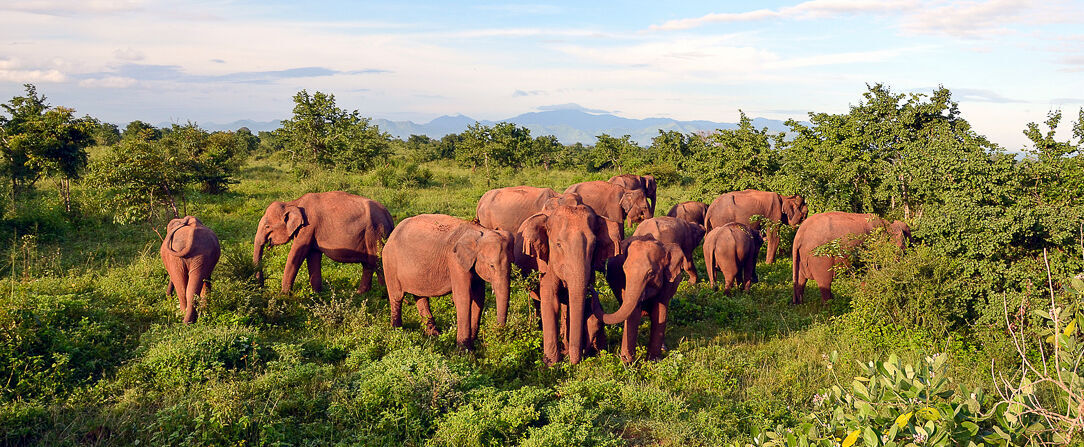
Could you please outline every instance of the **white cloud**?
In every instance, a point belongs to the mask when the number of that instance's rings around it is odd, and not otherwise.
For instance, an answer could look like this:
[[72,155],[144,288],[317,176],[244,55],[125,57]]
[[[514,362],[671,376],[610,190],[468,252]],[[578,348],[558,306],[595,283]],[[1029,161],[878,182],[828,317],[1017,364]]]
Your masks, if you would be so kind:
[[144,59],[145,55],[140,51],[136,50],[131,47],[121,49],[119,48],[113,51],[113,55],[115,58],[127,61],[140,61]]
[[782,18],[811,19],[848,14],[881,13],[914,9],[918,6],[918,2],[914,0],[893,0],[889,1],[873,0],[810,0],[796,5],[775,9],[764,9],[735,13],[712,13],[700,17],[671,20],[659,25],[651,25],[648,29],[661,31],[690,29],[713,23],[742,22]]
[[947,35],[960,38],[982,38],[999,37],[1011,32],[1011,27],[1023,13],[1035,7],[1034,3],[1028,0],[991,0],[985,1],[949,2],[915,11],[902,21],[902,30],[917,34]]
[[47,15],[64,16],[74,16],[88,14],[107,14],[131,12],[142,10],[144,1],[138,0],[82,0],[76,1],[54,0],[30,0],[28,1],[12,1],[0,3],[0,10],[24,12]]
[[40,66],[31,66],[16,58],[5,58],[0,60],[0,82],[34,83],[45,82],[63,82],[67,80],[67,76],[62,72],[54,67]]
[[133,78],[114,76],[107,76],[109,77],[85,79],[78,82],[78,86],[86,88],[127,88],[135,85],[139,82]]

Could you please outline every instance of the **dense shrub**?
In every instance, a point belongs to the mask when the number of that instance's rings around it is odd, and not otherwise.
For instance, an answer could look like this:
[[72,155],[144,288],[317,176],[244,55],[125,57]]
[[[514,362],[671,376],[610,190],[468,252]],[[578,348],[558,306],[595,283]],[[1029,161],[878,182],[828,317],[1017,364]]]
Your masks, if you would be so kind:
[[120,372],[122,382],[130,386],[163,391],[172,388],[182,388],[193,382],[197,383],[213,378],[225,376],[235,371],[250,370],[263,364],[268,354],[259,332],[252,328],[243,326],[225,326],[200,323],[201,324],[152,328],[141,337],[140,345],[136,352],[136,360]]
[[127,357],[132,346],[129,332],[132,328],[125,323],[125,314],[96,304],[97,296],[89,294],[13,296],[0,300],[0,358],[0,376],[5,379],[0,385],[0,401],[48,399],[64,396],[75,388],[91,384],[112,371]]

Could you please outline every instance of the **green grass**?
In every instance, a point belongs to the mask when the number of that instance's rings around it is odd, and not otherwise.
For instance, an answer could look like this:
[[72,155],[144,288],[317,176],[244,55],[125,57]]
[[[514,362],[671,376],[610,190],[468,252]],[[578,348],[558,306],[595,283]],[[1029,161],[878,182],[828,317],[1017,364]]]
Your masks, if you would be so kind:
[[[424,337],[414,306],[405,306],[403,329],[391,329],[385,292],[381,286],[362,296],[354,294],[361,266],[324,262],[325,292],[313,294],[303,268],[291,296],[275,293],[288,247],[276,247],[265,252],[266,289],[257,289],[249,283],[252,235],[264,208],[273,200],[291,200],[307,192],[342,190],[381,200],[398,220],[420,213],[444,213],[472,219],[477,199],[489,188],[526,184],[562,189],[578,181],[606,179],[613,174],[531,169],[501,172],[495,182],[445,161],[425,164],[433,176],[428,188],[383,187],[375,174],[323,173],[302,178],[272,159],[251,161],[228,193],[219,196],[191,194],[184,209],[215,230],[223,244],[223,257],[214,276],[214,287],[195,326],[183,326],[174,300],[165,296],[166,275],[156,252],[161,241],[149,224],[117,226],[88,190],[74,191],[82,213],[70,223],[63,215],[51,188],[45,183],[19,209],[38,210],[4,222],[0,230],[4,279],[0,286],[0,444],[207,444],[523,445],[718,445],[747,440],[753,427],[795,423],[809,411],[811,395],[832,384],[824,356],[840,351],[841,378],[857,370],[853,363],[895,352],[906,359],[933,352],[948,352],[958,380],[975,386],[986,383],[990,354],[958,339],[937,339],[919,331],[856,322],[848,304],[858,284],[846,277],[835,284],[837,300],[822,305],[811,282],[805,305],[790,306],[790,264],[787,256],[773,265],[759,264],[761,283],[731,296],[684,283],[672,303],[664,359],[625,365],[610,351],[573,366],[563,363],[549,369],[541,362],[541,336],[523,288],[514,288],[508,326],[498,328],[490,296],[476,353],[463,353],[455,347],[454,311],[448,297],[431,300],[442,336]],[[689,198],[682,186],[660,185],[658,214]],[[619,346],[620,326],[606,328],[612,351]],[[607,287],[601,288],[605,307],[617,306]],[[646,345],[647,324],[640,329],[640,350]],[[698,249],[696,266],[702,274],[705,266]]]

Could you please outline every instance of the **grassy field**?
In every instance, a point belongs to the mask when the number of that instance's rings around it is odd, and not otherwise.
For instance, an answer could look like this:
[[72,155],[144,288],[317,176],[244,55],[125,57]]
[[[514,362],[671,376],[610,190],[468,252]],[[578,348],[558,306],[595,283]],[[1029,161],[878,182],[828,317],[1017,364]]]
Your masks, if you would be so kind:
[[[361,265],[324,263],[325,292],[312,293],[303,268],[291,296],[276,293],[288,247],[270,248],[265,255],[266,289],[251,283],[252,235],[266,205],[273,200],[291,200],[307,192],[342,190],[382,201],[397,220],[420,213],[444,213],[471,219],[477,200],[487,189],[524,184],[562,189],[575,182],[610,178],[613,172],[587,173],[536,169],[500,172],[494,181],[445,161],[423,164],[433,175],[428,187],[409,186],[382,179],[383,173],[298,175],[276,160],[250,160],[230,192],[218,196],[190,194],[184,208],[218,233],[224,251],[197,325],[183,326],[174,300],[165,296],[166,275],[158,255],[160,239],[148,224],[115,226],[92,192],[76,189],[82,217],[68,223],[47,184],[22,206],[34,208],[23,221],[9,222],[0,235],[8,246],[0,303],[0,319],[10,371],[0,409],[0,442],[5,444],[280,445],[351,444],[376,445],[717,445],[746,442],[753,428],[797,423],[810,411],[812,395],[857,373],[856,363],[895,353],[912,361],[930,353],[947,352],[955,380],[975,387],[989,382],[989,355],[964,340],[942,339],[888,325],[870,327],[850,317],[849,297],[860,284],[846,277],[834,284],[837,300],[823,305],[810,286],[805,305],[790,306],[790,256],[772,265],[758,264],[761,281],[749,292],[728,297],[701,284],[683,284],[673,302],[666,339],[668,350],[661,362],[624,365],[614,353],[604,353],[576,365],[542,366],[540,332],[536,329],[522,284],[515,283],[507,327],[497,327],[490,294],[477,351],[469,354],[455,349],[454,311],[448,298],[431,301],[443,336],[427,337],[421,334],[416,309],[407,304],[402,329],[390,328],[387,298],[381,286],[362,296],[354,293]],[[698,199],[680,185],[661,184],[657,212],[661,214],[680,201]],[[601,277],[597,283],[607,309],[617,306]],[[606,328],[611,348],[619,345],[620,326]],[[832,370],[824,358],[838,350],[841,359]],[[697,250],[696,268],[704,272],[702,253]],[[641,329],[641,349],[646,343],[646,324]]]

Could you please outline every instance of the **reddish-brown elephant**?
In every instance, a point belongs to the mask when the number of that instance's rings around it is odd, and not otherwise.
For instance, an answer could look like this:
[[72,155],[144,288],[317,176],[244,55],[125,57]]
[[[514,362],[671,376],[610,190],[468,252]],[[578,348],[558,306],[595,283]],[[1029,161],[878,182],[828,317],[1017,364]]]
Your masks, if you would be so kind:
[[[265,244],[278,245],[293,241],[287,260],[282,281],[282,292],[289,292],[302,263],[307,263],[311,286],[314,291],[322,290],[321,261],[323,255],[337,262],[352,263],[361,263],[364,267],[357,293],[366,293],[371,287],[373,273],[377,271],[381,244],[395,227],[392,218],[386,207],[374,200],[340,191],[319,193],[308,193],[291,202],[274,202],[269,205],[259,223],[254,240],[253,263],[259,267]],[[262,268],[258,276],[262,282]],[[382,274],[379,279],[383,282]]]
[[681,247],[686,261],[683,267],[689,278],[690,284],[696,284],[698,280],[697,272],[693,263],[693,253],[704,239],[705,231],[700,225],[687,222],[679,218],[666,216],[648,219],[640,223],[632,236],[650,236],[663,243],[673,243]]
[[873,214],[862,214],[839,212],[813,214],[799,229],[796,234],[792,251],[792,277],[794,285],[792,304],[802,304],[806,281],[811,278],[816,281],[823,302],[833,298],[830,287],[835,272],[833,267],[846,262],[842,258],[826,256],[814,256],[813,251],[818,247],[837,239],[841,240],[843,248],[849,248],[861,243],[865,237],[878,228],[882,228],[889,233],[899,247],[903,248],[911,237],[911,229],[906,223],[899,221],[889,222]]
[[160,249],[160,255],[169,276],[168,296],[171,291],[176,291],[180,309],[184,314],[184,323],[194,323],[198,317],[196,297],[205,298],[209,288],[209,279],[220,257],[221,252],[219,240],[213,231],[192,215],[179,219],[172,219],[167,226],[167,232]]
[[691,223],[703,226],[705,225],[705,217],[708,207],[705,203],[697,201],[687,201],[678,204],[671,208],[667,214],[670,217],[676,217]]
[[736,281],[741,285],[742,289],[748,291],[753,283],[758,282],[758,277],[755,269],[760,249],[763,244],[763,239],[759,232],[742,223],[732,222],[719,227],[715,228],[707,234],[704,240],[704,256],[710,284],[712,288],[716,289],[716,269],[723,274],[724,282],[724,293],[729,294]]
[[566,348],[570,363],[579,363],[586,345],[585,334],[596,340],[601,331],[601,322],[594,318],[588,321],[588,316],[595,316],[591,312],[597,305],[597,297],[593,291],[595,263],[620,253],[621,234],[617,223],[598,216],[589,206],[555,203],[543,212],[533,215],[521,224],[520,232],[524,252],[533,257],[541,276],[539,283],[540,314],[542,322],[544,361],[551,365],[559,361],[561,332],[558,323],[568,324]]
[[[705,227],[708,232],[729,222],[737,222],[745,224],[758,231],[762,230],[760,221],[751,221],[752,216],[759,215],[776,223],[798,226],[806,217],[808,210],[803,198],[799,196],[783,196],[778,193],[754,190],[745,190],[723,194],[717,197],[707,209],[705,217]],[[774,262],[779,246],[779,230],[773,225],[767,232],[766,242],[767,248],[766,262],[770,264]]]
[[651,175],[646,175],[622,174],[610,178],[607,182],[624,187],[630,190],[638,190],[642,191],[649,202],[650,211],[653,217],[656,209],[657,189],[657,183],[655,178]]
[[621,306],[618,310],[611,314],[597,315],[603,312],[600,305],[595,311],[596,316],[606,324],[624,323],[622,347],[620,354],[624,362],[631,362],[635,357],[638,330],[642,314],[646,311],[651,323],[647,358],[654,361],[660,357],[663,346],[668,308],[682,278],[681,271],[687,262],[680,245],[660,242],[649,236],[634,236],[621,242],[623,253],[609,260],[606,274],[607,280]]
[[584,204],[592,208],[598,215],[617,222],[624,222],[628,220],[630,226],[652,217],[653,213],[643,192],[639,190],[630,190],[621,186],[602,181],[590,181],[574,184],[566,189],[564,193],[575,193],[580,195]]
[[527,186],[517,186],[489,190],[479,200],[476,210],[476,215],[480,225],[487,228],[516,232],[523,221],[534,214],[540,212],[548,200],[558,196],[557,192],[550,188],[542,188]]
[[456,310],[456,338],[458,345],[471,350],[477,337],[485,296],[485,281],[492,285],[497,305],[497,318],[500,325],[505,325],[509,300],[510,265],[512,260],[512,236],[508,231],[487,229],[475,223],[442,214],[422,214],[402,220],[392,232],[383,249],[381,258],[389,297],[392,327],[402,326],[401,309],[404,292],[416,296],[419,313],[425,323],[426,334],[440,334],[429,307],[429,298],[451,294]]

